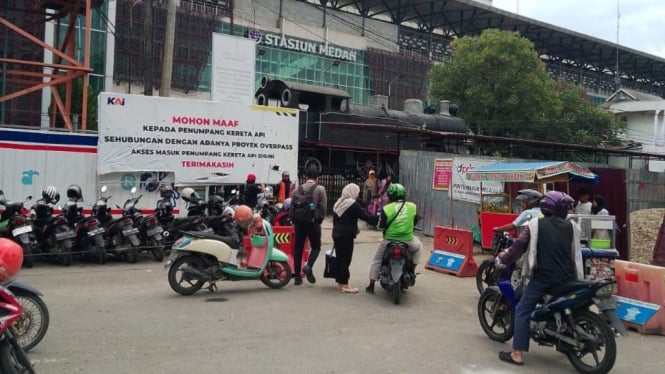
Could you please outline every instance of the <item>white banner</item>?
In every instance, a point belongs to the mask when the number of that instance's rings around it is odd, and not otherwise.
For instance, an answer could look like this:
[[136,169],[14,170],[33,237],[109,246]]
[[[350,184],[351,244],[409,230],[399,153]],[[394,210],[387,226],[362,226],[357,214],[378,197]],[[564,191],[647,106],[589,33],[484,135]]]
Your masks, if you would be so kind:
[[[450,190],[452,199],[467,201],[480,204],[480,182],[470,181],[466,178],[467,173],[477,167],[497,163],[497,160],[486,160],[459,158],[453,158],[452,182]],[[497,182],[482,182],[483,194],[503,193],[504,189],[503,183]]]
[[192,100],[110,93],[101,93],[98,98],[99,128],[97,174],[151,170],[175,173],[175,183],[220,184],[243,184],[248,173],[256,174],[258,183],[275,183],[279,178],[279,173],[270,170],[275,166],[295,171],[297,167],[298,141],[298,111],[294,109]]
[[255,84],[256,42],[251,39],[216,33],[212,33],[211,101],[221,101],[249,105],[254,102]]

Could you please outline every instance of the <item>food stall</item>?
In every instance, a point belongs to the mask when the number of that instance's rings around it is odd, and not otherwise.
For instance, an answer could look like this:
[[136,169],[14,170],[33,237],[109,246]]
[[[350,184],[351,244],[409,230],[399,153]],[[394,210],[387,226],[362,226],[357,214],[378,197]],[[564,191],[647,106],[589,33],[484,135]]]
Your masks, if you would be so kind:
[[[467,173],[467,179],[473,181],[480,182],[481,205],[480,214],[481,236],[482,249],[490,249],[493,234],[492,228],[512,222],[519,215],[519,206],[515,206],[514,198],[519,190],[525,188],[535,189],[543,193],[549,189],[553,189],[555,184],[559,185],[565,185],[564,189],[558,188],[570,194],[569,186],[570,180],[582,180],[592,183],[597,182],[597,176],[587,168],[570,162],[562,162],[552,161],[548,162],[498,163],[475,168]],[[496,194],[483,194],[482,182],[499,182],[504,183],[504,192]]]

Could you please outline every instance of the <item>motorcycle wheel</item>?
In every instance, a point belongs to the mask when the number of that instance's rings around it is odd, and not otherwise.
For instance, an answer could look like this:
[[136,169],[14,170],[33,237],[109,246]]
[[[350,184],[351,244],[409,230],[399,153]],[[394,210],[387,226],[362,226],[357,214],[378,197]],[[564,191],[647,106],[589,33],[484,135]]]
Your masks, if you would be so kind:
[[31,363],[20,346],[16,342],[13,336],[6,332],[2,341],[0,341],[0,372],[4,374],[28,374],[35,373]]
[[107,260],[107,256],[106,249],[102,247],[96,247],[96,257],[97,263],[101,265],[105,264]]
[[[576,340],[580,340],[584,343],[585,349],[580,349],[576,347],[565,346],[566,354],[570,362],[579,373],[588,374],[607,373],[612,369],[616,359],[616,344],[615,337],[609,326],[599,315],[589,311],[584,310],[572,314],[576,327],[595,337],[594,341],[589,341],[581,337],[577,336]],[[598,353],[604,348],[603,360],[599,360]]]
[[127,251],[126,254],[126,258],[129,263],[136,263],[138,259],[139,253],[138,248],[130,245],[130,247]]
[[27,352],[36,346],[44,337],[49,327],[50,319],[48,308],[42,299],[38,295],[20,294],[16,294],[16,299],[23,308],[23,314],[14,324],[16,331],[16,340],[23,350]]
[[[199,270],[203,270],[206,266],[203,260],[195,256],[188,255],[179,258],[170,267],[168,274],[168,278],[169,284],[174,291],[182,295],[192,295],[202,288],[205,281],[200,279],[196,279],[191,275],[184,273],[182,267],[190,267]],[[180,277],[178,277],[178,272],[180,272]]]
[[70,266],[73,260],[73,256],[72,253],[66,253],[60,255],[60,262],[63,266],[67,267]]
[[[486,289],[481,296],[478,302],[477,311],[480,324],[486,335],[492,340],[500,342],[504,342],[512,338],[514,326],[513,321],[513,310],[511,306],[503,297],[501,293],[491,289]],[[499,327],[499,331],[495,330]]]
[[392,289],[392,295],[393,301],[395,305],[399,305],[400,304],[401,292],[401,280],[399,280],[393,284]]
[[31,244],[27,243],[28,244],[22,244],[23,254],[23,265],[27,268],[32,268],[34,264],[34,257]]
[[476,285],[479,292],[482,295],[484,291],[488,286],[492,286],[496,284],[496,280],[494,275],[495,265],[494,261],[488,259],[482,262],[477,271],[476,278]]
[[273,289],[277,289],[282,288],[287,285],[290,281],[292,277],[292,271],[288,263],[289,262],[282,262],[270,261],[267,265],[260,279],[262,283],[269,287]]
[[152,248],[151,249],[151,253],[155,261],[159,262],[163,261],[164,257],[164,247],[161,243],[161,242],[155,239],[151,239],[149,244]]

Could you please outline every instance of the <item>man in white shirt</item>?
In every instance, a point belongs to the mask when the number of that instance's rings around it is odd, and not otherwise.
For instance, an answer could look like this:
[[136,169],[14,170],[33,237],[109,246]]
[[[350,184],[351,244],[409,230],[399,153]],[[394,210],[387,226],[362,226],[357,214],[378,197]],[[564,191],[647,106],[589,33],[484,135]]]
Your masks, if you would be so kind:
[[585,215],[590,215],[592,209],[591,194],[589,190],[585,188],[581,188],[578,192],[579,197],[577,198],[579,199],[576,205],[574,210],[576,214]]

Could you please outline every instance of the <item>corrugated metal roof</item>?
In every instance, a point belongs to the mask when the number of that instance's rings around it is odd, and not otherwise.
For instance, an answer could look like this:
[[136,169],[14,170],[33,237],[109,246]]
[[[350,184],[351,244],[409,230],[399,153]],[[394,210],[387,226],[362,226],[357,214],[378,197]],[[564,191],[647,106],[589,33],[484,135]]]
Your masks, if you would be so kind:
[[329,95],[347,98],[351,97],[347,92],[340,89],[331,88],[299,83],[295,82],[283,81],[288,87],[295,90],[309,92],[313,92],[318,94]]

